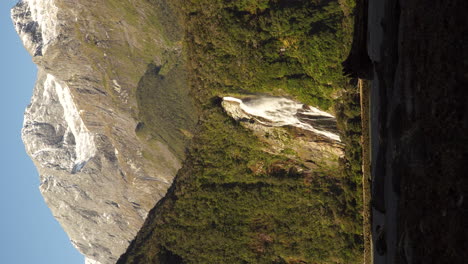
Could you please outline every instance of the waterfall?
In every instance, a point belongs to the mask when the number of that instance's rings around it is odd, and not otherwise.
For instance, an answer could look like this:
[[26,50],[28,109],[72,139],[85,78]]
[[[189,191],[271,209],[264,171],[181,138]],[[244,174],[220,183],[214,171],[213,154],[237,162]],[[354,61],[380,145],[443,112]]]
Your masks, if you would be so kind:
[[276,126],[292,126],[311,131],[329,138],[336,141],[340,141],[340,138],[336,129],[336,120],[332,115],[317,108],[305,105],[290,99],[282,97],[263,97],[250,97],[242,100],[234,97],[224,97],[223,100],[229,102],[234,102],[238,103],[241,110],[245,113],[256,119],[256,121],[265,125]]

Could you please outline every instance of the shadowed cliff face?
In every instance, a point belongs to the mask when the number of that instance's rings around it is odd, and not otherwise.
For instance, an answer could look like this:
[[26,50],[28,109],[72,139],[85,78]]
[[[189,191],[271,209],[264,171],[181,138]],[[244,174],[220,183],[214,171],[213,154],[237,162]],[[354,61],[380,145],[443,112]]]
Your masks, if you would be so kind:
[[409,263],[464,263],[468,257],[468,234],[467,230],[468,204],[466,198],[468,194],[468,162],[468,110],[467,106],[468,98],[468,60],[468,21],[466,17],[468,2],[459,0],[448,3],[444,1],[436,1],[429,3],[422,1],[401,2],[399,28],[398,65],[396,69],[395,80],[388,110],[388,119],[391,129],[389,133],[389,142],[395,145],[397,155],[389,167],[400,187],[400,200],[398,207],[400,211],[398,236],[403,245],[399,248],[401,256]]
[[468,238],[466,220],[468,213],[466,199],[468,188],[466,173],[467,169],[468,138],[466,133],[468,126],[468,93],[466,88],[468,81],[467,71],[468,23],[466,17],[467,1],[430,1],[386,1],[369,2],[369,41],[368,52],[374,66],[374,77],[371,95],[372,129],[373,217],[374,263],[466,263]]
[[[181,65],[180,29],[171,6],[164,1],[156,1],[151,4],[146,1],[104,1],[28,0],[19,2],[12,10],[12,18],[17,31],[39,68],[37,82],[30,105],[26,109],[22,137],[27,151],[37,167],[41,180],[40,189],[51,211],[66,231],[75,247],[87,257],[88,261],[100,263],[114,263],[141,226],[148,212],[165,193],[184,158],[184,147],[188,138],[180,130],[189,134],[196,120],[191,102],[184,98],[188,96],[184,74],[165,77],[178,89],[172,101],[154,99],[152,103],[167,111],[178,111],[172,115],[188,117],[170,126],[164,126],[164,130],[152,129],[151,135],[136,133],[137,124],[144,118],[141,107],[146,107],[136,98],[138,84],[145,73],[149,63],[160,65],[169,73],[177,65]],[[164,89],[157,83],[150,83],[145,89]]]

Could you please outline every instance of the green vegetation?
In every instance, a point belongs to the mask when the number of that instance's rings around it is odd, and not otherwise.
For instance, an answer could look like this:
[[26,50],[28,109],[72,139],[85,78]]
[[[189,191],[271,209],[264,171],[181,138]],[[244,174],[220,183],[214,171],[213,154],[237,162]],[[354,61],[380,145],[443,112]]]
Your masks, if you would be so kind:
[[361,142],[362,130],[361,116],[360,93],[358,84],[349,84],[344,87],[343,94],[335,104],[337,121],[337,125],[341,132],[341,139],[345,146],[344,158],[340,160],[340,166],[344,177],[343,188],[345,188],[347,204],[353,205],[348,208],[353,211],[349,213],[360,220],[359,225],[363,223],[362,215],[363,213],[363,192],[362,151],[363,151]]
[[356,218],[353,204],[349,203],[346,190],[343,185],[346,180],[337,172],[337,168],[322,167],[309,174],[300,173],[296,168],[302,165],[281,156],[270,155],[260,150],[262,146],[255,136],[225,115],[218,106],[213,106],[205,111],[205,121],[201,123],[197,135],[194,139],[187,161],[179,174],[174,188],[169,194],[154,210],[127,255],[118,263],[167,263],[161,260],[176,256],[185,263],[357,263],[361,260],[362,241],[360,223]]
[[344,16],[344,11],[352,7],[344,0],[341,5],[336,1],[292,1],[288,0],[266,1],[234,1],[186,0],[183,5],[187,13],[188,51],[191,59],[190,66],[196,77],[192,80],[194,86],[209,97],[220,93],[253,92],[264,92],[277,95],[287,95],[292,96],[307,104],[318,106],[326,110],[331,107],[337,91],[341,90],[346,81],[341,72],[341,63],[347,54],[351,39],[351,18]]
[[[102,80],[102,85],[105,93],[113,98],[117,106],[122,107],[122,101],[130,100],[130,107],[135,101],[137,84],[144,73],[148,64],[153,63],[159,66],[165,65],[164,71],[169,71],[173,65],[174,57],[179,57],[184,33],[171,1],[133,1],[105,0],[96,2],[88,2],[83,5],[87,6],[79,9],[79,19],[75,21],[72,29],[75,35],[73,39],[76,43],[77,53],[82,54],[82,60],[93,67],[93,72],[100,75],[95,78]],[[60,4],[62,9],[71,9],[74,2]],[[113,80],[117,80],[121,87],[119,91],[114,90]],[[102,18],[104,13],[106,19]]]
[[148,144],[157,141],[164,142],[178,158],[183,159],[186,143],[191,137],[190,133],[195,127],[197,118],[195,105],[189,94],[189,89],[186,78],[186,72],[181,67],[183,62],[176,62],[170,68],[170,70],[162,75],[161,72],[165,66],[157,66],[153,64],[149,64],[146,72],[139,82],[136,94],[139,111],[139,118],[140,122],[137,127],[137,135]]
[[[196,124],[197,114],[194,102],[188,94],[190,90],[187,80],[184,57],[182,50],[182,43],[184,36],[184,30],[172,1],[132,1],[106,0],[86,3],[87,7],[78,9],[80,18],[73,23],[74,40],[79,43],[79,50],[86,65],[91,65],[94,77],[102,82],[100,93],[112,98],[113,107],[117,109],[122,108],[126,112],[130,112],[135,119],[140,121],[136,131],[142,143],[147,147],[143,149],[144,158],[154,161],[150,156],[151,148],[158,146],[158,142],[164,142],[181,161],[184,157],[186,143],[192,136],[190,132]],[[70,8],[68,3],[62,3],[61,8]],[[101,18],[105,13],[106,19]]]
[[341,134],[341,139],[345,146],[345,158],[343,161],[344,170],[349,179],[354,179],[358,185],[362,179],[362,155],[361,136],[362,132],[361,121],[361,117],[360,96],[358,86],[354,84],[349,84],[344,87],[343,94],[337,101],[335,107],[338,129],[343,132]]
[[[179,4],[185,15],[187,64],[192,93],[200,107],[200,121],[197,127],[183,167],[165,198],[155,206],[138,235],[118,263],[362,263],[361,185],[359,137],[360,129],[356,124],[358,119],[355,88],[349,85],[341,73],[341,63],[347,54],[351,38],[352,19],[348,16],[353,7],[351,1],[244,0],[240,1],[182,0]],[[318,160],[312,161],[318,165],[314,171],[305,171],[301,160],[291,158],[295,151],[286,148],[281,154],[275,155],[264,152],[265,146],[252,133],[230,118],[222,111],[216,96],[237,93],[263,93],[291,96],[305,103],[318,106],[325,110],[331,110],[339,94],[344,94],[335,107],[347,147],[342,167]],[[145,113],[151,108],[151,100],[145,103],[146,97],[153,97],[153,89],[142,88],[138,91],[141,105],[147,105],[139,111],[148,116],[145,122],[145,134],[159,125],[153,118],[157,115]],[[150,83],[143,80],[139,83],[146,87],[164,83],[150,77]],[[161,68],[157,74],[169,78],[166,72]]]

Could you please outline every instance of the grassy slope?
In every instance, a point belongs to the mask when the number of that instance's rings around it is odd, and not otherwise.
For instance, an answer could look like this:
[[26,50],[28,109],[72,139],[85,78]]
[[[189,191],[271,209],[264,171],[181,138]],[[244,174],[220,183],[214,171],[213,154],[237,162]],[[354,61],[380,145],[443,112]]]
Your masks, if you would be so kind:
[[[140,115],[139,118],[140,122],[137,128],[137,135],[149,144],[155,144],[159,141],[163,142],[168,145],[172,152],[175,153],[182,161],[187,141],[192,137],[191,132],[195,127],[197,118],[194,103],[190,96],[185,71],[182,67],[182,61],[176,61],[167,72],[164,72],[164,65],[160,66],[149,64],[146,72],[139,82],[137,90],[137,101]],[[151,159],[148,154],[146,158]]]
[[[82,50],[88,60],[92,60],[91,64],[96,72],[100,72],[105,92],[112,97],[117,107],[127,108],[140,123],[137,129],[138,135],[141,141],[150,148],[157,149],[159,141],[165,143],[178,158],[183,159],[186,143],[191,137],[191,133],[196,123],[196,110],[194,106],[194,102],[188,94],[189,90],[185,68],[185,58],[182,52],[182,41],[184,37],[184,31],[172,1],[129,1],[105,0],[85,9],[86,13],[81,15],[88,18],[91,22],[76,22],[75,27],[76,39],[80,41]],[[152,150],[147,149],[142,152],[146,159],[153,161]],[[118,92],[114,88],[113,80],[119,80],[122,91]],[[109,20],[102,20],[102,12],[107,14]],[[91,23],[96,27],[91,30],[87,27],[87,23]]]
[[182,3],[186,14],[188,64],[193,93],[202,110],[201,118],[185,163],[168,195],[153,209],[141,231],[119,263],[356,263],[362,260],[362,246],[360,186],[361,178],[354,165],[360,158],[360,153],[353,141],[360,132],[354,128],[356,100],[352,85],[337,109],[342,129],[352,131],[345,135],[345,142],[354,147],[345,153],[349,160],[342,163],[348,169],[344,172],[337,167],[322,166],[310,174],[298,173],[294,168],[302,166],[299,161],[261,152],[263,145],[251,134],[224,114],[212,97],[223,93],[266,92],[293,96],[307,103],[330,109],[335,98],[347,84],[341,73],[340,63],[346,54],[350,39],[350,20],[342,14],[352,8],[349,4],[320,1],[239,1],[228,3],[221,1],[192,1]]

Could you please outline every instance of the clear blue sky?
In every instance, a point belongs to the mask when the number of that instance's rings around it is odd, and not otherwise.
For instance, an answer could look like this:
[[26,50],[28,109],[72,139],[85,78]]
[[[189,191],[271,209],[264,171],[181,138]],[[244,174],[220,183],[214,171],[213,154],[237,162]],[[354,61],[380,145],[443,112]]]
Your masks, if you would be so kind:
[[23,47],[13,28],[10,18],[10,8],[16,4],[17,0],[0,0],[0,32],[1,36],[0,47],[0,83],[2,101],[0,105],[0,234],[0,263],[11,264],[84,264],[84,258],[71,244],[68,238],[45,204],[38,188],[39,182],[37,171],[29,158],[26,154],[20,136],[24,109],[29,103],[36,76],[36,67],[32,62],[30,56]]

